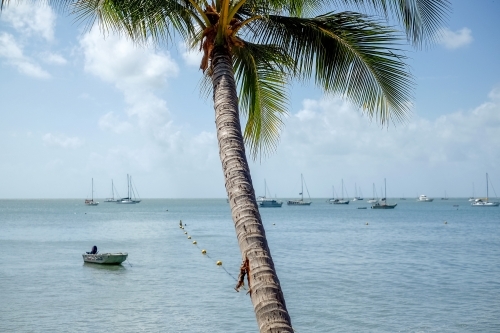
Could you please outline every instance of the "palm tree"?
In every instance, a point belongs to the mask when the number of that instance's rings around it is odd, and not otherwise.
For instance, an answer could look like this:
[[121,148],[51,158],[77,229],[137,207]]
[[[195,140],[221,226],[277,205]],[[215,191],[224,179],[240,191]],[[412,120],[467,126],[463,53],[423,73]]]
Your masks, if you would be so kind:
[[[282,116],[286,114],[287,97],[286,84],[292,80],[311,80],[326,92],[343,96],[359,107],[369,116],[384,124],[405,119],[409,108],[412,80],[404,62],[405,57],[397,46],[401,39],[396,29],[387,26],[389,21],[400,25],[410,44],[417,47],[432,39],[436,29],[449,8],[448,0],[214,0],[210,3],[206,0],[51,0],[64,8],[70,7],[77,17],[93,24],[96,20],[105,32],[109,30],[125,33],[137,42],[152,41],[170,43],[175,35],[180,35],[191,48],[198,47],[204,52],[200,67],[204,74],[203,88],[213,92],[217,137],[227,193],[243,261],[237,290],[246,276],[260,332],[293,332],[291,322],[273,262],[258,209],[245,150],[245,143],[254,159],[271,153],[277,146],[280,131],[283,125]],[[341,6],[358,10],[340,12],[332,11],[333,6]],[[240,113],[247,119],[243,132],[240,123]],[[3,6],[10,0],[0,0]],[[320,11],[326,14],[317,16]]]

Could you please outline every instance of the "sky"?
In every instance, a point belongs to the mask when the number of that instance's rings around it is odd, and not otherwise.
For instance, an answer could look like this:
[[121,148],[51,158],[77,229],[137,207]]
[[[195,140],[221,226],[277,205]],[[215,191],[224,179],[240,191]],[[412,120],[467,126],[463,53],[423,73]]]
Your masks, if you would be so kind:
[[[94,182],[94,197],[104,198],[110,195],[112,179],[121,197],[126,195],[126,175],[131,174],[141,198],[225,198],[226,194],[216,138],[213,106],[210,98],[200,94],[200,54],[186,50],[181,41],[157,47],[139,47],[123,36],[104,34],[96,26],[91,30],[74,18],[48,6],[13,1],[0,15],[0,199],[23,198],[86,198],[91,196],[91,178]],[[373,183],[378,193],[387,179],[387,197],[416,197],[421,194],[431,197],[464,197],[485,195],[487,171],[496,193],[500,194],[500,40],[499,1],[487,0],[477,1],[451,0],[452,11],[439,30],[439,42],[419,50],[407,48],[407,63],[416,83],[409,121],[384,127],[369,119],[347,101],[335,96],[327,96],[311,83],[291,84],[289,110],[277,150],[272,156],[249,162],[256,195],[264,195],[264,179],[273,197],[295,198],[300,191],[300,176],[302,172],[311,198],[332,197],[332,186],[340,193],[342,179],[349,197],[356,191],[366,197],[371,196]]]

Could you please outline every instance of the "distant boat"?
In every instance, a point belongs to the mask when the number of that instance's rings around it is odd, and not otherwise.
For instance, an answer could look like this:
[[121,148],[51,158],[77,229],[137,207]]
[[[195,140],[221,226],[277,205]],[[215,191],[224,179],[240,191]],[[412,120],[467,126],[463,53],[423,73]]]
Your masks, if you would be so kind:
[[441,198],[441,200],[448,200],[448,198],[445,190],[445,194],[444,197]]
[[[303,198],[303,189],[304,181],[302,173],[301,176],[301,192],[298,194],[301,195],[301,199],[287,201],[287,205],[292,205],[307,206],[311,205],[311,201],[304,201]],[[307,189],[307,184],[306,186],[306,191]],[[309,191],[308,194],[309,196]],[[310,195],[309,198],[310,200]]]
[[277,208],[282,207],[283,202],[275,200],[276,199],[268,198],[266,197],[267,193],[267,187],[266,180],[264,180],[264,185],[265,191],[264,196],[261,196],[257,198],[257,200],[259,207],[268,208]]
[[128,257],[128,253],[99,253],[96,246],[93,246],[92,250],[82,255],[84,262],[89,263],[101,264],[114,265],[118,265],[125,261]]
[[498,202],[489,202],[488,200],[489,190],[489,186],[488,188],[489,182],[488,173],[486,173],[487,196],[486,197],[484,202],[482,199],[475,199],[475,200],[471,205],[475,207],[496,207],[500,205],[500,203]]
[[373,193],[372,198],[367,201],[369,203],[375,203],[379,200],[376,199],[375,191],[376,193],[374,182],[373,185]]
[[96,201],[94,201],[93,196],[93,177],[92,179],[92,183],[91,198],[90,200],[88,199],[85,200],[85,205],[92,206],[96,206],[100,203]]
[[330,203],[333,204],[349,204],[349,200],[345,200],[343,194],[344,187],[343,182],[343,178],[342,180],[342,197],[339,199],[334,199],[330,200]]
[[136,195],[135,191],[132,184],[132,177],[127,174],[128,193],[127,191],[128,196],[126,198],[122,198],[117,201],[118,204],[133,204],[140,203],[142,199],[137,198]]
[[105,199],[104,202],[118,202],[119,200],[120,199],[115,199],[115,195],[114,195],[116,190],[113,183],[113,179],[112,181],[111,192],[111,197]]
[[359,189],[360,195],[359,197],[358,194],[357,189],[357,185],[355,182],[355,195],[352,201],[364,200],[362,195],[361,188]]
[[468,199],[469,202],[471,202],[475,201],[475,195],[474,182],[473,184],[473,196]]
[[433,198],[429,198],[425,195],[420,195],[418,199],[417,197],[417,201],[420,202],[432,202],[434,199]]
[[384,198],[383,198],[378,202],[371,206],[373,207],[370,208],[375,209],[393,209],[398,205],[396,204],[388,204],[386,201],[386,180],[384,177],[384,184],[385,188],[384,193]]

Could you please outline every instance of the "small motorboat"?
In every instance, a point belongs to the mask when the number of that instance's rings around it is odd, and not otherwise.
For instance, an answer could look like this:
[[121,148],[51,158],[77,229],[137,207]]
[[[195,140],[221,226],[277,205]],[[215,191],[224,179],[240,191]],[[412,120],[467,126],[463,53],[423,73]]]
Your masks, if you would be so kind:
[[128,253],[124,253],[120,252],[116,253],[99,253],[96,246],[94,245],[91,251],[86,253],[82,255],[84,262],[89,263],[101,264],[114,265],[118,265],[125,261],[128,257]]

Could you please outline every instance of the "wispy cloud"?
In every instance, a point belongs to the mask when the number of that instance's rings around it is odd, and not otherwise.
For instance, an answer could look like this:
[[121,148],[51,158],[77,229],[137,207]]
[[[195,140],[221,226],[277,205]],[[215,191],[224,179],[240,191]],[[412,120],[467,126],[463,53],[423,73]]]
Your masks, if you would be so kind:
[[180,47],[182,51],[182,57],[185,63],[189,66],[198,67],[200,66],[203,55],[203,53],[196,48],[192,48],[192,49],[188,48],[186,44],[184,43],[180,43]]
[[67,61],[64,57],[59,54],[57,54],[48,52],[42,54],[41,57],[42,60],[47,63],[57,65],[64,65],[68,62]]
[[45,145],[48,146],[56,146],[58,147],[74,149],[80,147],[84,144],[83,140],[77,137],[69,137],[63,134],[58,134],[46,133],[46,134],[42,136],[42,140]]
[[449,49],[455,49],[469,45],[473,41],[472,32],[469,28],[463,28],[457,31],[453,31],[448,28],[440,28],[437,33],[438,39],[438,43],[444,46]]
[[50,74],[44,70],[30,58],[24,55],[22,47],[17,43],[13,36],[7,33],[3,32],[0,35],[0,58],[4,58],[7,63],[17,68],[17,70],[23,74],[34,77],[39,78],[45,79],[50,77]]
[[17,31],[27,36],[39,36],[51,42],[54,38],[54,29],[56,16],[52,9],[49,5],[41,3],[21,2],[11,2],[3,11],[0,19],[8,23]]
[[110,112],[102,116],[99,120],[99,127],[103,130],[110,130],[115,133],[120,134],[118,133],[123,133],[129,131],[132,127],[132,125],[128,122],[124,121],[120,121],[119,117],[112,112]]
[[[127,123],[135,123],[147,134],[152,136],[156,140],[171,145],[177,134],[171,125],[170,114],[168,110],[166,101],[157,96],[157,91],[166,88],[168,78],[177,75],[179,70],[177,65],[168,53],[159,52],[152,48],[144,48],[133,44],[130,40],[110,34],[104,38],[98,29],[94,29],[81,38],[80,42],[85,58],[85,70],[107,82],[111,83],[123,93],[125,102],[128,106],[125,111],[130,119]],[[129,127],[123,123],[119,126],[113,115],[108,114],[101,119],[101,128],[121,131]]]

